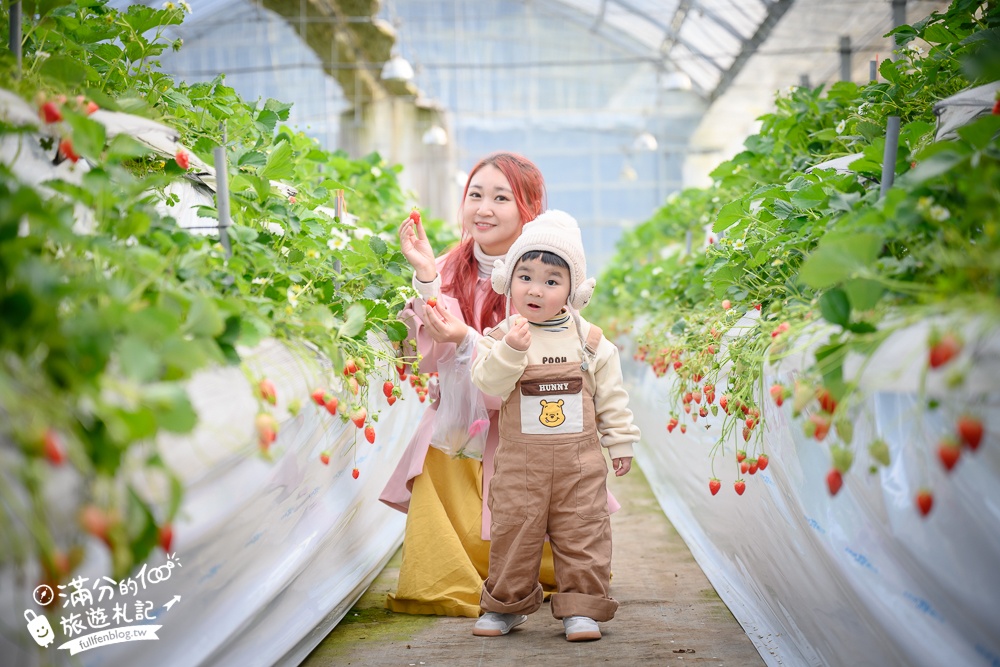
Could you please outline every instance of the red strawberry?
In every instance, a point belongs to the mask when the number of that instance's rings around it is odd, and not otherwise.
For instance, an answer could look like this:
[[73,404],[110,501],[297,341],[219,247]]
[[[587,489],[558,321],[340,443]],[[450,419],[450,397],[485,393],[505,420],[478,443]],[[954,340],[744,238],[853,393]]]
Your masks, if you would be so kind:
[[745,425],[747,429],[753,429],[757,423],[754,417],[750,416],[752,417],[748,417],[745,421]]
[[831,423],[829,415],[822,413],[815,413],[809,416],[810,421],[807,424],[807,433],[808,427],[812,426],[812,434],[817,441],[821,441],[825,438],[829,431]]
[[992,109],[992,115],[1000,115],[1000,99],[998,99],[995,103]]
[[728,397],[724,394],[719,397],[719,406],[729,415],[728,406]]
[[768,465],[769,460],[767,454],[760,454],[757,459],[758,468],[762,471],[766,469]]
[[65,454],[64,447],[58,435],[53,429],[49,428],[45,432],[43,436],[43,448],[45,457],[54,465],[61,465],[65,460]]
[[929,365],[933,368],[937,368],[946,363],[958,355],[962,348],[962,343],[955,335],[949,332],[941,336],[932,336],[929,354]]
[[726,299],[722,301],[721,305],[724,310],[728,310],[730,309],[732,305],[730,300]]
[[94,505],[88,504],[82,508],[79,514],[79,521],[85,532],[108,542],[108,531],[111,524],[111,520],[109,515],[105,510],[101,509]]
[[259,381],[258,388],[260,397],[272,405],[275,405],[277,401],[275,384],[266,378]]
[[338,399],[334,396],[324,395],[327,397],[323,404],[324,406],[331,415],[336,415],[338,408]]
[[741,496],[744,492],[746,487],[745,483],[742,479],[738,479],[734,484],[734,488],[737,494]]
[[955,440],[950,438],[944,440],[939,444],[938,451],[938,456],[941,462],[947,471],[951,471],[958,461],[961,454],[961,448]]
[[420,403],[424,403],[426,400],[426,394],[422,393],[421,392],[418,396],[418,398]]
[[321,462],[325,465],[329,465],[330,458],[330,454],[329,450],[325,450],[321,452],[319,457]]
[[356,426],[356,427],[360,429],[364,427],[365,422],[367,418],[367,413],[366,408],[362,407],[357,408],[351,413],[350,418]]
[[85,108],[85,114],[90,115],[99,110],[99,106],[93,101],[88,101]]
[[351,375],[357,372],[358,368],[357,364],[354,359],[349,359],[345,365],[343,373],[346,376]]
[[317,388],[312,392],[311,396],[314,401],[317,405],[322,406],[325,404],[325,397],[326,391],[322,388]]
[[705,398],[706,404],[710,405],[714,403],[715,399],[715,391],[705,391]]
[[749,474],[753,475],[756,473],[759,467],[757,459],[749,459],[745,462],[749,464]]
[[692,380],[697,383],[701,381],[703,377],[701,373],[696,372],[692,374]]
[[395,395],[390,395],[387,399],[388,404],[391,406],[396,402],[397,398]]
[[432,308],[435,308],[437,304],[437,298],[433,297],[431,297],[426,300],[427,305]]
[[171,522],[166,522],[158,529],[158,543],[165,553],[170,553],[173,537],[173,528]]
[[679,428],[680,428],[681,433],[686,433],[687,428],[686,424],[681,424]]
[[821,409],[830,414],[834,414],[837,404],[837,403],[828,390],[824,388],[820,388],[816,395],[819,402]]
[[360,474],[359,469],[355,467],[352,471],[352,476],[354,479],[358,479]]
[[738,462],[743,462],[746,458],[746,451],[741,449],[736,451],[736,458]]
[[393,392],[394,384],[388,380],[383,383],[383,393],[387,398],[391,396]]
[[189,154],[182,149],[178,148],[175,154],[175,162],[181,169],[186,170],[190,167],[190,161]]
[[706,417],[708,413],[708,409],[704,406],[703,406],[699,409],[698,414],[702,417]]
[[918,491],[915,500],[916,505],[922,516],[927,516],[931,510],[933,505],[933,495],[930,490],[923,488]]
[[784,386],[779,383],[775,383],[770,389],[770,393],[776,405],[780,407],[783,403],[785,396],[785,390]]
[[68,138],[65,138],[60,141],[58,149],[60,154],[65,158],[76,164],[79,159],[79,155],[75,152],[72,141]]
[[749,464],[747,460],[743,460],[745,461],[740,462],[740,466],[739,466],[741,473],[745,474],[748,472],[749,468]]
[[683,405],[683,409],[685,413],[690,414],[692,409],[691,403],[687,403]]
[[677,427],[678,423],[678,419],[675,417],[671,417],[666,427],[668,431],[672,433],[673,429]]
[[702,398],[702,392],[698,390],[696,390],[691,393],[692,399],[695,403],[700,403]]
[[374,444],[376,434],[373,425],[369,425],[364,429],[364,433],[366,438],[370,444]]
[[742,431],[742,433],[744,440],[748,442],[751,436],[751,429],[746,427],[744,427]]
[[277,429],[277,424],[273,416],[267,413],[259,413],[255,420],[255,426],[258,434],[258,438],[261,448],[266,450],[276,439]]
[[421,218],[420,214],[418,210],[415,209],[410,212],[409,219],[415,223],[413,224],[420,225],[421,223]]
[[709,482],[709,488],[713,496],[717,494],[721,487],[721,483],[719,479],[715,478],[711,478]]
[[980,444],[984,433],[984,428],[981,420],[971,415],[966,414],[961,416],[957,423],[957,427],[958,433],[962,441],[975,451]]
[[41,115],[45,123],[54,123],[63,120],[62,115],[57,105],[53,102],[49,101],[44,103],[41,107]]
[[678,360],[673,363],[673,367],[675,371],[680,369],[683,365],[681,361]]
[[756,303],[754,306],[755,310],[760,311],[762,307],[763,306],[759,303]]
[[771,333],[772,338],[776,338],[781,334],[789,330],[790,326],[788,322],[781,322]]
[[714,355],[716,350],[715,351],[715,347],[713,344],[709,344],[706,349],[709,355]]
[[288,197],[288,202],[293,205],[297,203],[297,199],[296,196],[292,195]]
[[353,395],[358,396],[360,389],[359,382],[354,375],[348,377],[348,384],[349,388]]
[[841,473],[836,468],[832,468],[828,473],[826,477],[827,485],[831,496],[835,496],[839,491],[843,485],[843,481]]

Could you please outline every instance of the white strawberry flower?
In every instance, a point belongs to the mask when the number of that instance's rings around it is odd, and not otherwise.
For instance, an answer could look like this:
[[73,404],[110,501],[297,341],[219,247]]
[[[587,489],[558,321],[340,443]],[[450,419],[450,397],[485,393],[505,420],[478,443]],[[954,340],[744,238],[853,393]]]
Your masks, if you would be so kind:
[[332,250],[342,250],[348,246],[349,242],[349,238],[341,231],[334,229],[330,231],[332,238],[327,241],[327,246]]

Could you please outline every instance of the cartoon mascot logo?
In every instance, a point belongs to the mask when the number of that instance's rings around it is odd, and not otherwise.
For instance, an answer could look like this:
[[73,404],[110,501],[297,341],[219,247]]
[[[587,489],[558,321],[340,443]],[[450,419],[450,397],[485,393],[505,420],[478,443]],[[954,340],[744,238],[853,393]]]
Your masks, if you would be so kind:
[[561,399],[555,402],[550,402],[543,399],[540,402],[542,409],[539,419],[542,425],[552,428],[558,427],[564,423],[566,418],[562,408],[564,401]]

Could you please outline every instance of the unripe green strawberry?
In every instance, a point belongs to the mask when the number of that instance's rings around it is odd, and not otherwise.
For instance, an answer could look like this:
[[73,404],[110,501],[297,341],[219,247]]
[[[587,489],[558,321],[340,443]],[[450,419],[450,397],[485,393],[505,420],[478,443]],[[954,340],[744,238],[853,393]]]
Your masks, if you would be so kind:
[[872,458],[884,466],[888,466],[890,463],[890,457],[888,445],[884,440],[876,439],[869,445],[868,450]]
[[850,468],[853,462],[853,453],[851,450],[838,446],[833,446],[831,449],[831,454],[834,468],[842,473],[846,473]]

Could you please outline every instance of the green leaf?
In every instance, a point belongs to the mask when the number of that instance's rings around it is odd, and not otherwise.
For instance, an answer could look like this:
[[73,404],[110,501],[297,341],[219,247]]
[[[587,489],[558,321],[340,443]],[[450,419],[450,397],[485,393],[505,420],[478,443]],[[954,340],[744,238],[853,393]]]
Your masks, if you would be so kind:
[[856,311],[865,311],[875,307],[884,292],[884,288],[881,283],[874,280],[859,278],[849,280],[844,283],[843,288],[847,295],[851,304]]
[[282,141],[276,145],[269,155],[265,167],[259,171],[259,176],[263,179],[278,180],[290,178],[294,175],[294,166],[292,160],[293,151],[291,145],[286,141]]
[[829,234],[823,238],[816,250],[804,261],[799,273],[799,278],[808,286],[819,289],[833,286],[851,277],[858,271],[871,265],[877,257],[882,245],[881,239],[873,234],[860,233],[847,236]]
[[355,336],[363,330],[366,319],[366,311],[364,307],[358,304],[354,304],[349,307],[346,316],[346,321],[340,326],[339,333],[340,336],[350,338]]
[[408,332],[408,327],[402,322],[396,321],[386,322],[386,333],[390,341],[396,342],[400,342],[406,339]]
[[719,213],[716,221],[713,226],[713,231],[720,232],[726,229],[744,215],[743,204],[742,200],[735,200],[723,206]]
[[850,320],[851,306],[847,296],[843,290],[835,288],[823,293],[819,300],[819,304],[821,312],[825,320],[831,323],[846,327]]
[[846,329],[854,333],[863,334],[875,333],[878,329],[873,325],[867,322],[852,322],[846,326]]
[[187,433],[197,424],[197,415],[193,409],[186,393],[181,385],[173,383],[156,383],[143,387],[142,402],[156,413],[158,425],[166,431],[177,433]]
[[203,337],[214,337],[222,334],[225,329],[225,323],[212,300],[202,296],[196,296],[193,300],[189,311],[185,329],[192,335]]
[[63,113],[65,121],[72,127],[72,136],[74,147],[77,153],[93,158],[99,158],[103,152],[106,136],[105,129],[103,125],[83,115],[67,111]]
[[989,146],[1000,131],[1000,115],[994,115],[990,114],[962,127],[957,130],[958,134],[975,148],[981,150]]
[[68,84],[72,87],[79,87],[83,85],[91,72],[97,77],[97,72],[76,58],[60,55],[53,55],[45,60],[39,70],[40,75]]
[[130,136],[126,134],[117,134],[111,141],[108,147],[106,155],[109,162],[119,162],[145,156],[150,153],[150,149],[146,146],[142,145]]
[[159,357],[145,340],[137,337],[127,337],[119,344],[118,355],[122,370],[126,376],[143,383],[156,379],[159,369]]
[[376,255],[379,256],[386,254],[388,248],[384,240],[380,237],[376,235],[372,235],[369,239],[369,246]]

